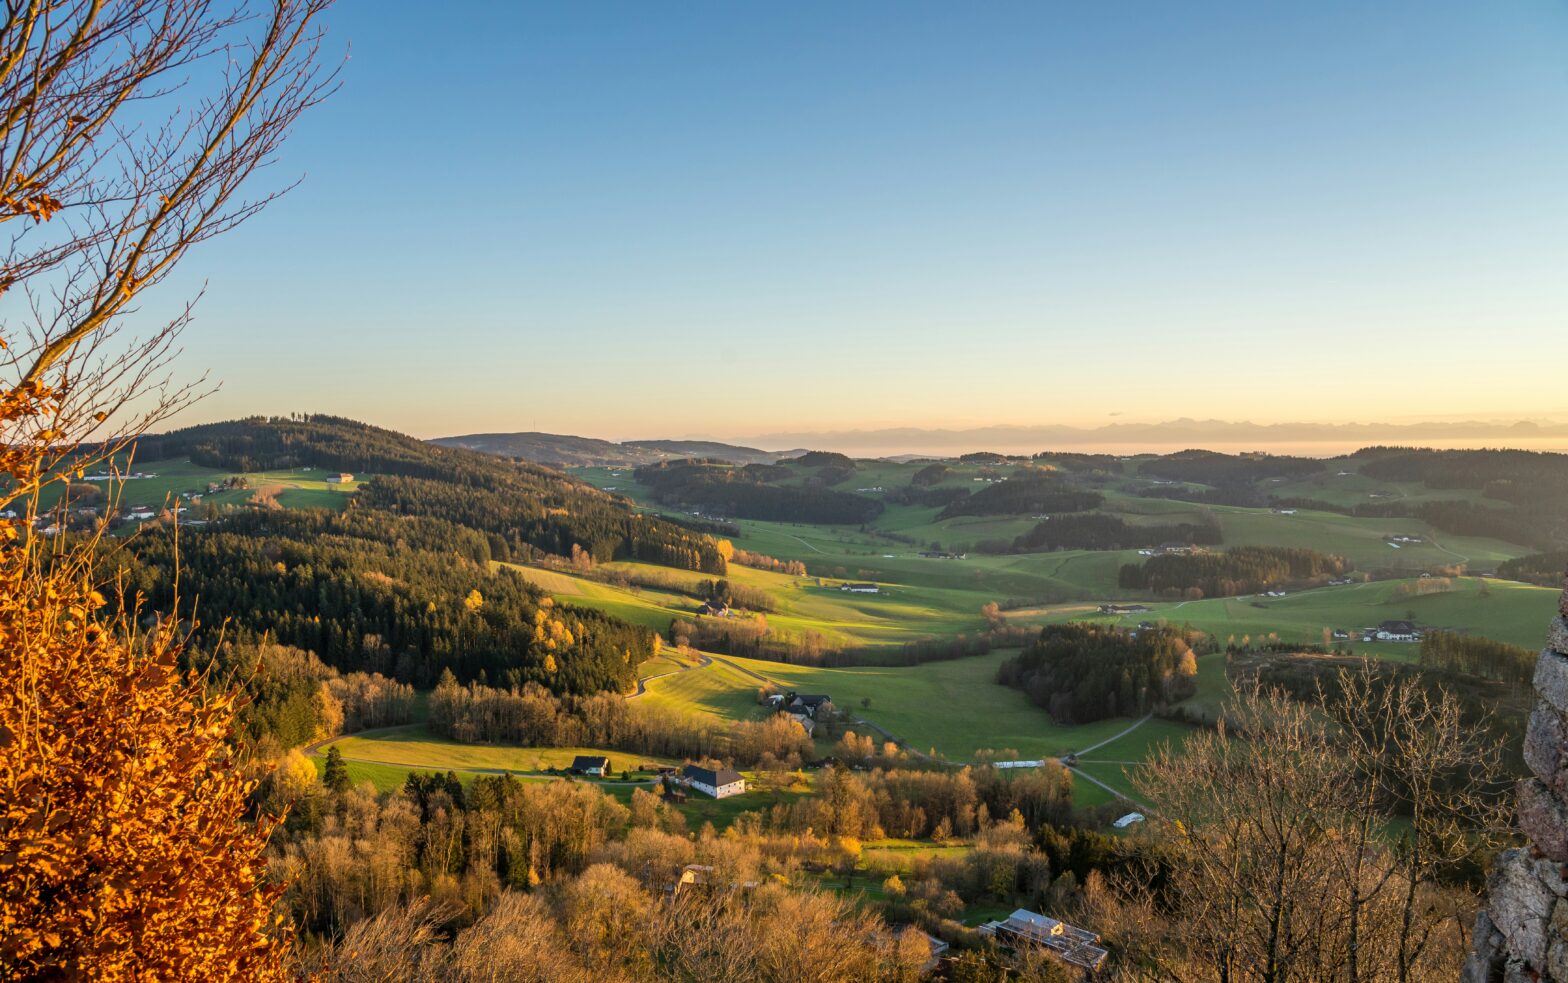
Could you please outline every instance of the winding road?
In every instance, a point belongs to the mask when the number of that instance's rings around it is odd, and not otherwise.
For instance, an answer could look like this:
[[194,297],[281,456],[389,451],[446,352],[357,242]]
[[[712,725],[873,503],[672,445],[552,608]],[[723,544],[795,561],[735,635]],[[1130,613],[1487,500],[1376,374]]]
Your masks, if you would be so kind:
[[699,661],[697,665],[684,665],[676,669],[646,677],[638,677],[636,688],[632,694],[628,694],[625,698],[629,700],[645,695],[646,691],[646,683],[669,676],[708,666],[713,661],[711,657],[699,652],[698,655]]

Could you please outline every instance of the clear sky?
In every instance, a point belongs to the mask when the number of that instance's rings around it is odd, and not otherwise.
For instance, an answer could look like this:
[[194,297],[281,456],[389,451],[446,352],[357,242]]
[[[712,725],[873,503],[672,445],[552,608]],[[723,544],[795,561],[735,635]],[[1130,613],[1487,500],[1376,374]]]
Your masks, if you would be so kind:
[[1568,5],[1558,2],[1045,3],[562,3],[342,0],[332,15],[333,39],[353,46],[342,92],[300,126],[273,178],[305,174],[304,185],[249,226],[193,255],[149,309],[207,282],[179,370],[221,380],[222,390],[179,422],[306,410],[338,413],[422,435],[533,429],[621,438],[904,426],[1069,423],[1190,416],[1267,421],[1568,414]]

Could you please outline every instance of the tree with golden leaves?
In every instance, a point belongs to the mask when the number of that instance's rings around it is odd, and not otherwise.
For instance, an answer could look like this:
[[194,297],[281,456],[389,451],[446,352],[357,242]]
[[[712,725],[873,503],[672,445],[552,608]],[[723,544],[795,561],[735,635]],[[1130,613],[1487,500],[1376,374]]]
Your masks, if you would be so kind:
[[83,468],[113,459],[136,435],[190,401],[196,391],[160,379],[190,309],[137,341],[120,337],[136,298],[167,277],[192,246],[235,227],[278,195],[239,196],[254,171],[271,162],[294,121],[332,89],[335,72],[319,70],[320,16],[332,0],[266,0],[229,7],[202,0],[33,0],[8,4],[0,22],[0,222],[6,232],[0,283],[0,511],[21,517],[0,518],[0,978],[267,980],[287,976],[288,931],[274,919],[278,888],[268,884],[261,854],[276,818],[248,821],[246,784],[231,743],[238,693],[219,693],[177,668],[182,639],[175,617],[143,632],[132,619],[105,615],[99,543],[33,536],[40,491]]

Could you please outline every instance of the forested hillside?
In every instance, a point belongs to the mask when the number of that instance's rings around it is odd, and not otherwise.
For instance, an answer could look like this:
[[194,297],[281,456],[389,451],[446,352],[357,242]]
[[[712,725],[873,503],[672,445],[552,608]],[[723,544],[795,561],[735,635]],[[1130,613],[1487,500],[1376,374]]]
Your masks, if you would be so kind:
[[1282,586],[1296,586],[1343,574],[1349,567],[1341,557],[1322,554],[1306,549],[1279,547],[1237,547],[1220,553],[1168,554],[1151,557],[1142,564],[1127,564],[1120,569],[1119,582],[1123,588],[1164,592],[1195,592],[1194,597],[1248,594]]
[[535,587],[505,570],[491,571],[488,537],[443,519],[405,519],[383,512],[358,508],[339,513],[322,510],[292,510],[235,514],[209,530],[182,530],[178,542],[178,585],[173,534],[160,530],[137,538],[126,560],[128,583],[158,611],[173,610],[176,590],[187,605],[194,601],[201,624],[198,639],[269,637],[309,651],[340,671],[378,672],[426,688],[448,667],[463,680],[483,677],[509,685],[533,681],[564,694],[629,688],[637,666],[652,653],[652,635],[601,613],[553,605]]
[[395,432],[336,417],[315,415],[299,417],[264,417],[193,427],[143,438],[138,444],[137,463],[189,456],[197,464],[240,472],[309,467],[378,477],[361,490],[362,505],[386,511],[443,518],[489,534],[494,559],[504,560],[534,550],[568,556],[574,543],[598,559],[636,559],[711,573],[724,573],[724,561],[713,540],[662,520],[637,514],[626,500],[539,465],[503,460],[465,449],[436,446]]
[[726,570],[720,545],[708,536],[635,511],[627,501],[545,468],[427,444],[403,435],[330,416],[260,418],[191,428],[143,439],[137,463],[188,456],[207,466],[237,470],[311,467],[352,472],[365,481],[344,510],[230,510],[180,530],[178,542],[169,528],[148,529],[122,554],[127,586],[154,612],[197,609],[197,645],[268,639],[313,653],[335,671],[377,673],[427,688],[448,668],[461,680],[484,680],[509,686],[533,682],[563,695],[626,690],[656,643],[651,633],[600,612],[559,605],[496,562],[575,555],[587,560],[631,559],[714,573]]
[[1417,514],[1440,529],[1458,534],[1490,536],[1545,549],[1563,549],[1568,541],[1568,455],[1518,450],[1442,450],[1379,447],[1360,450],[1352,458],[1361,460],[1362,474],[1386,480],[1418,482],[1430,489],[1477,492],[1496,505],[1489,507],[1466,501],[1439,501],[1421,507]]
[[1099,507],[1105,500],[1098,492],[1073,488],[1045,471],[1016,475],[949,504],[940,517],[1079,512]]
[[[824,482],[797,485],[769,484],[773,469],[755,466],[739,468],[707,461],[679,461],[639,468],[636,472],[637,481],[653,489],[654,496],[661,504],[694,508],[726,517],[829,524],[853,524],[866,521],[883,511],[881,502],[823,486]],[[841,455],[820,455],[820,460],[809,454],[799,459],[803,467],[821,466],[823,470],[837,470],[833,460]]]

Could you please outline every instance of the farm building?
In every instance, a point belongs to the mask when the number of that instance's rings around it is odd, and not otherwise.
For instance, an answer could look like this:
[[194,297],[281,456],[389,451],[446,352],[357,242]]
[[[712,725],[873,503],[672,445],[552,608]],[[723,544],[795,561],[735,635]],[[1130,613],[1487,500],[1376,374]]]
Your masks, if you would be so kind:
[[964,559],[966,554],[959,552],[936,550],[921,551],[919,555],[924,558],[951,559]]
[[868,593],[873,594],[880,593],[880,589],[876,584],[864,583],[847,583],[840,586],[840,590],[857,593]]
[[729,617],[731,612],[729,605],[723,602],[717,602],[709,600],[700,605],[697,610],[697,614],[715,617]]
[[[678,894],[685,889],[713,887],[714,868],[708,865],[690,864],[683,868],[681,875],[674,883],[666,886],[666,893],[673,895]],[[745,881],[743,882],[731,882],[728,886],[728,890],[752,890],[759,886],[757,881]]]
[[348,483],[354,481],[354,475],[347,473],[339,473],[327,476],[326,481],[329,483]]
[[830,697],[826,695],[804,695],[791,692],[787,694],[783,702],[785,709],[791,713],[802,713],[815,719],[824,706],[830,706],[832,702]]
[[611,769],[610,759],[606,756],[591,756],[579,755],[574,758],[570,768],[573,773],[603,777],[609,773]]
[[791,712],[790,717],[802,726],[808,736],[814,736],[814,730],[817,722],[810,716],[802,712]]
[[1098,945],[1100,938],[1097,934],[1024,909],[1017,909],[1004,921],[992,921],[979,926],[978,932],[1010,947],[1036,946],[1045,948],[1064,962],[1091,971],[1097,970],[1107,957],[1107,950]]
[[1411,621],[1384,621],[1370,633],[1377,641],[1412,642],[1420,641],[1422,633]]
[[1112,823],[1113,827],[1119,829],[1126,829],[1145,820],[1143,814],[1136,812],[1131,812],[1121,817]]
[[709,769],[687,764],[682,773],[682,780],[691,787],[717,799],[745,793],[745,781],[739,773],[730,768]]
[[1148,606],[1140,604],[1108,604],[1099,605],[1099,612],[1103,614],[1118,615],[1136,613],[1146,613],[1152,610]]

